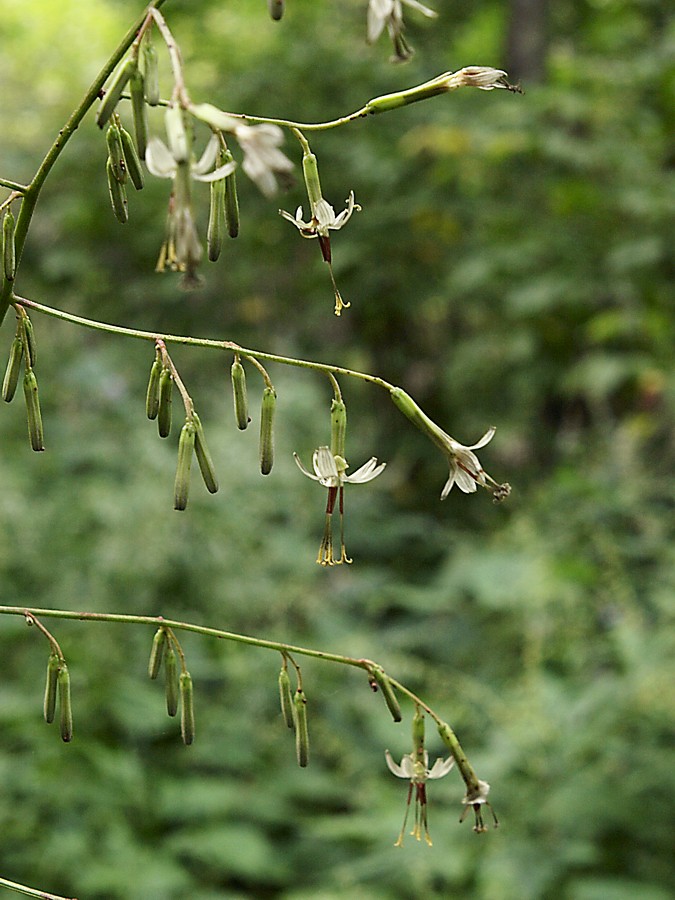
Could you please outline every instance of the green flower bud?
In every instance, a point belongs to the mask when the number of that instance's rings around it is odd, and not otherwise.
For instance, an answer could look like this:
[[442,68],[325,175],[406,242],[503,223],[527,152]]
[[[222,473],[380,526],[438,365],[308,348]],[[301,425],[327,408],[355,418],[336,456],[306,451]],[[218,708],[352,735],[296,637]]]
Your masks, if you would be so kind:
[[177,164],[188,162],[190,157],[190,145],[186,129],[183,110],[180,105],[176,104],[167,108],[165,116],[165,122],[169,148]]
[[133,185],[136,190],[141,190],[144,185],[144,177],[139,156],[132,138],[128,131],[120,127],[120,136],[126,164],[126,169]]
[[177,660],[175,651],[168,641],[165,653],[165,682],[166,704],[168,715],[172,717],[176,716],[178,708],[178,687]]
[[310,204],[310,214],[314,212],[315,207],[322,198],[321,186],[319,178],[317,160],[315,155],[310,152],[305,152],[302,163],[303,167],[303,173]]
[[157,417],[159,409],[159,389],[160,377],[163,367],[161,356],[157,355],[152,365],[146,393],[146,414],[149,420],[153,420]]
[[137,153],[140,159],[145,159],[148,131],[147,109],[145,101],[145,80],[141,71],[137,68],[130,80],[130,90],[132,110]]
[[44,718],[46,722],[50,724],[54,721],[55,715],[58,680],[58,672],[60,661],[59,656],[55,653],[51,653],[48,660],[47,675],[44,699]]
[[193,684],[190,673],[186,671],[181,673],[179,681],[180,685],[181,715],[181,734],[183,742],[187,746],[193,743],[195,732],[194,705],[194,699]]
[[421,709],[417,706],[416,708],[412,723],[412,728],[413,746],[415,754],[419,757],[423,757],[425,736],[425,718]]
[[191,464],[195,446],[196,429],[193,421],[187,420],[181,430],[179,440],[177,469],[175,478],[174,499],[174,509],[179,510],[185,510],[188,500]]
[[29,368],[34,367],[36,362],[36,348],[33,325],[28,315],[23,315],[21,318],[21,323],[26,345],[26,361]]
[[73,735],[73,721],[70,688],[70,677],[67,665],[64,661],[60,661],[57,673],[58,690],[60,710],[60,731],[61,737],[64,742],[71,742]]
[[447,448],[447,435],[428,417],[408,394],[400,388],[395,387],[390,390],[391,399],[400,411],[418,428],[427,434],[436,445],[445,452]]
[[165,648],[167,644],[167,638],[166,629],[160,626],[157,630],[153,638],[151,650],[148,666],[148,675],[153,680],[157,678],[160,670]]
[[293,702],[292,698],[290,677],[286,668],[282,667],[279,676],[279,688],[281,711],[285,722],[288,728],[294,728],[293,709]]
[[369,101],[366,106],[368,113],[375,114],[397,108],[447,92],[449,89],[447,83],[439,78],[409,89],[380,96]]
[[[225,179],[225,215],[228,234],[231,238],[237,238],[239,231],[239,209],[236,178],[236,172],[231,172]],[[228,149],[223,155],[222,164],[232,161],[233,157]]]
[[126,183],[128,175],[127,169],[121,137],[121,129],[114,120],[109,126],[106,133],[106,141],[108,149],[110,163],[115,177],[120,184]]
[[334,456],[345,457],[345,443],[347,418],[346,411],[346,406],[341,400],[333,399],[331,406],[331,451]]
[[157,420],[158,422],[158,430],[160,437],[165,438],[169,436],[171,430],[172,412],[173,377],[169,366],[162,367],[159,382],[159,404]]
[[15,227],[15,218],[10,209],[8,208],[3,219],[3,257],[4,275],[7,281],[13,281],[15,276],[16,266]]
[[245,371],[238,359],[235,359],[231,368],[231,375],[233,391],[235,416],[239,430],[245,430],[250,422],[250,418],[248,414],[248,407]]
[[113,211],[117,219],[121,224],[125,224],[128,220],[128,208],[126,192],[124,185],[119,181],[115,175],[113,166],[109,157],[106,166],[106,171],[110,198]]
[[271,18],[276,21],[281,20],[285,7],[285,0],[268,0],[268,7]]
[[39,401],[37,380],[33,370],[30,369],[25,372],[23,383],[27,415],[29,436],[32,449],[35,451],[44,451],[43,426]]
[[207,489],[211,493],[216,493],[219,487],[212,459],[205,440],[203,427],[197,414],[194,413],[193,418],[196,430],[195,437],[195,453],[203,480]]
[[96,122],[100,128],[103,128],[112,115],[121,97],[123,91],[127,83],[133,74],[137,67],[137,61],[129,56],[118,69],[104,96],[96,116]]
[[150,41],[147,34],[143,46],[143,59],[144,81],[145,98],[150,106],[155,106],[159,104],[160,100],[159,75],[158,55],[154,46]]
[[219,257],[222,248],[223,236],[225,225],[225,178],[210,183],[210,196],[209,217],[207,231],[207,247],[209,260],[215,262]]
[[402,721],[402,715],[400,706],[393,687],[390,680],[381,668],[376,667],[372,669],[372,673],[395,723]]
[[299,767],[307,767],[309,759],[309,741],[307,719],[307,701],[304,692],[299,688],[295,693],[293,700],[295,732],[296,738],[296,754]]
[[260,434],[260,468],[263,475],[269,474],[272,470],[274,459],[274,449],[273,420],[276,402],[276,393],[272,387],[265,387],[263,394],[261,409]]
[[23,355],[23,342],[20,336],[16,335],[12,342],[10,353],[5,374],[2,385],[2,398],[7,402],[11,402],[15,394],[20,372],[20,368]]

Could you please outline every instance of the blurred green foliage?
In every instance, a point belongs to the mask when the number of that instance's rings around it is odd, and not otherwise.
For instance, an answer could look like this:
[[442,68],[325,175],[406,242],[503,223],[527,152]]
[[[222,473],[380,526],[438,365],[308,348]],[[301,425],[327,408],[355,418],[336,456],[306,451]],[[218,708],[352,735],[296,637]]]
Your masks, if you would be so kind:
[[[468,444],[495,423],[498,435],[480,457],[490,474],[515,486],[509,503],[495,509],[484,494],[438,500],[447,464],[375,389],[342,381],[349,412],[348,454],[353,466],[374,454],[390,463],[377,483],[348,490],[347,543],[355,565],[326,572],[313,564],[322,528],[324,493],[296,471],[290,452],[308,456],[327,437],[330,385],[310,373],[269,367],[278,392],[277,463],[268,480],[257,474],[256,422],[243,434],[233,425],[228,358],[203,350],[176,349],[175,360],[201,414],[222,485],[215,498],[195,484],[187,513],[171,510],[176,438],[162,443],[142,412],[151,347],[35,317],[47,454],[30,454],[20,398],[0,412],[0,603],[174,616],[227,629],[374,659],[420,694],[453,724],[480,776],[489,781],[502,828],[481,838],[457,823],[463,786],[453,775],[430,788],[432,847],[395,847],[406,789],[385,770],[383,750],[409,751],[409,719],[396,727],[363,675],[307,660],[303,665],[312,747],[311,767],[300,771],[276,702],[279,659],[268,652],[187,636],[183,641],[196,688],[197,740],[184,749],[175,722],[165,717],[161,688],[145,675],[152,628],[51,622],[70,662],[76,738],[68,747],[40,719],[46,643],[17,618],[0,621],[4,677],[0,686],[0,875],[85,900],[260,897],[381,900],[454,896],[484,900],[669,898],[675,889],[672,861],[675,543],[673,314],[668,226],[672,224],[673,27],[660,0],[567,0],[551,10],[546,79],[521,96],[463,91],[313,138],[325,195],[338,209],[351,188],[364,208],[333,241],[336,277],[352,308],[336,321],[328,276],[317,249],[276,215],[305,201],[301,181],[276,204],[240,177],[242,228],[198,294],[181,294],[173,277],[152,272],[165,227],[166,183],[152,182],[130,201],[130,224],[120,227],[107,205],[104,140],[89,114],[47,183],[31,232],[18,286],[23,295],[90,317],[145,328],[232,340],[248,346],[360,368],[404,386],[444,428]],[[440,4],[437,23],[409,13],[409,37],[419,52],[406,67],[390,67],[386,42],[365,46],[365,3],[293,0],[281,24],[268,20],[264,3],[193,2],[164,7],[185,56],[192,95],[232,110],[311,121],[345,114],[374,96],[468,64],[503,65],[509,3]],[[140,8],[130,0],[30,2],[2,9],[0,174],[28,180],[55,134]],[[8,317],[0,336],[8,352],[13,326]]]

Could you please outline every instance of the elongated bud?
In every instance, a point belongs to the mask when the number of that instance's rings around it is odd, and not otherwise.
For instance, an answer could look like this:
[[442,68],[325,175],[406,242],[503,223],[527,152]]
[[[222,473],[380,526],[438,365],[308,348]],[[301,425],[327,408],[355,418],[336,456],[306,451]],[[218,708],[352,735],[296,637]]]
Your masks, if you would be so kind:
[[296,754],[299,767],[307,767],[309,759],[309,740],[307,720],[307,701],[304,692],[299,688],[295,693],[293,700],[295,733],[296,737]]
[[157,678],[160,670],[163,657],[167,642],[167,636],[165,628],[161,627],[157,629],[153,639],[150,656],[148,664],[148,675],[153,680]]
[[39,401],[37,380],[33,370],[31,369],[25,372],[23,383],[27,415],[29,436],[32,449],[37,452],[45,450],[44,443],[42,419]]
[[157,418],[159,407],[159,386],[163,365],[160,357],[156,356],[151,369],[146,394],[146,414],[149,420],[153,420]]
[[248,414],[248,408],[245,372],[243,366],[238,359],[235,359],[231,368],[231,375],[233,391],[235,416],[239,430],[245,430],[250,422],[250,418]]
[[205,441],[204,430],[198,415],[194,413],[193,418],[196,430],[195,435],[195,453],[203,480],[207,490],[211,493],[217,493],[219,486],[211,456]]
[[177,164],[189,162],[190,150],[188,136],[186,131],[183,110],[180,105],[176,104],[167,108],[165,116],[165,122],[169,148]]
[[263,394],[261,409],[260,434],[260,468],[263,475],[269,474],[272,470],[274,459],[274,446],[273,423],[276,401],[276,393],[272,387],[265,387]]
[[20,372],[20,368],[23,355],[23,342],[20,336],[16,335],[12,342],[10,353],[5,374],[2,385],[2,398],[7,402],[11,402],[15,394]]
[[331,406],[331,452],[336,456],[345,457],[345,443],[347,418],[346,413],[346,406],[341,400],[333,399]]
[[145,101],[145,80],[141,71],[137,68],[130,80],[130,90],[132,110],[137,153],[140,159],[145,159],[145,155],[147,147],[148,128],[147,109]]
[[21,323],[26,343],[25,352],[26,350],[26,361],[29,368],[34,367],[36,362],[36,346],[34,334],[33,324],[28,315],[23,315],[21,318]]
[[268,0],[268,7],[271,18],[276,21],[281,20],[285,7],[285,0]]
[[225,179],[220,179],[210,183],[210,195],[209,218],[207,230],[207,247],[209,260],[214,262],[218,259],[221,252],[225,227]]
[[124,128],[120,128],[120,134],[126,167],[129,177],[136,190],[141,190],[144,185],[144,177],[139,156],[132,138],[128,131]]
[[173,377],[171,371],[168,367],[163,367],[160,375],[159,384],[159,404],[157,420],[158,422],[158,430],[160,437],[165,438],[169,436],[171,430],[172,414],[172,405]]
[[372,673],[395,723],[402,721],[402,715],[400,706],[393,687],[389,678],[380,668],[373,668]]
[[193,422],[188,419],[182,427],[179,439],[177,471],[176,469],[174,496],[174,509],[179,510],[185,510],[188,500],[191,465],[194,451],[196,430]]
[[13,281],[15,276],[16,266],[15,227],[15,218],[10,209],[7,209],[3,219],[3,256],[4,276],[7,281]]
[[172,717],[176,716],[178,708],[178,685],[177,660],[175,650],[168,642],[165,654],[165,682],[166,704],[168,715]]
[[118,221],[122,224],[128,223],[128,208],[126,192],[124,185],[116,177],[110,158],[108,158],[106,165],[106,172],[108,184],[109,194],[113,211]]
[[422,431],[428,435],[441,449],[445,451],[447,444],[447,435],[427,416],[410,396],[400,388],[396,387],[391,389],[390,394],[392,400],[399,410]]
[[55,653],[51,653],[48,660],[47,673],[44,698],[44,704],[43,708],[45,721],[50,724],[54,721],[55,715],[58,682],[59,656]]
[[416,708],[412,723],[412,729],[413,745],[415,754],[422,759],[424,751],[425,731],[425,719],[422,711],[418,706]]
[[147,36],[143,46],[143,58],[144,80],[145,97],[149,106],[155,106],[159,104],[160,100],[159,73],[158,57],[157,52],[154,46]]
[[60,731],[61,737],[64,742],[71,742],[73,735],[73,720],[70,687],[70,677],[67,665],[64,661],[60,661],[57,674],[58,691],[60,712]]
[[409,89],[380,96],[369,101],[366,106],[368,113],[375,114],[397,108],[447,92],[451,89],[450,83],[440,75],[439,77]]
[[[239,208],[236,177],[236,172],[231,172],[225,179],[225,215],[228,234],[230,238],[236,238],[239,233]],[[228,149],[223,156],[223,163],[231,162],[233,158],[231,153]]]
[[128,173],[122,144],[120,128],[114,120],[109,126],[106,133],[106,141],[109,155],[109,159],[113,173],[118,182],[123,184],[127,181]]
[[194,697],[193,684],[190,673],[186,671],[181,673],[179,681],[180,685],[181,717],[181,733],[182,739],[185,745],[191,745],[194,739],[195,731],[194,704]]
[[112,115],[121,97],[123,91],[137,67],[137,62],[129,56],[118,69],[105,94],[96,116],[96,122],[100,128],[103,128]]
[[290,677],[286,668],[282,667],[279,676],[279,688],[281,711],[285,722],[288,728],[294,728],[293,709],[293,702],[292,698]]
[[313,213],[316,206],[322,198],[321,186],[319,178],[317,160],[315,155],[310,152],[305,152],[302,163],[303,167],[303,173],[310,204],[310,211]]

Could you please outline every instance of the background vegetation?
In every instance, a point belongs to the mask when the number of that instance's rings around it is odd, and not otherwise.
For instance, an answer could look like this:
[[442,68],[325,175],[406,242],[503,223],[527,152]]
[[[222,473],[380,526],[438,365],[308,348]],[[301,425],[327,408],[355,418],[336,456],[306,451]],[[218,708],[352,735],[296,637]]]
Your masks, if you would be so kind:
[[[166,615],[376,659],[448,717],[491,791],[503,827],[481,838],[457,824],[463,785],[453,774],[430,789],[433,850],[410,841],[395,850],[406,791],[385,769],[383,751],[408,752],[409,724],[394,725],[361,674],[307,661],[303,668],[310,705],[311,766],[300,771],[276,705],[277,656],[194,637],[184,642],[196,688],[198,740],[186,750],[155,686],[145,675],[151,629],[63,622],[55,628],[72,671],[76,737],[68,747],[40,719],[46,645],[17,618],[1,621],[0,874],[85,900],[176,898],[412,898],[667,900],[675,889],[671,855],[673,792],[674,423],[673,315],[667,237],[672,200],[673,29],[660,0],[569,0],[551,5],[535,55],[515,56],[521,4],[483,0],[440,3],[437,23],[409,14],[409,37],[419,52],[408,66],[390,67],[386,42],[365,46],[365,3],[292,0],[282,24],[268,20],[264,2],[168,2],[165,11],[183,48],[193,97],[233,109],[312,121],[355,110],[371,97],[468,64],[505,66],[514,80],[527,75],[525,97],[465,91],[315,138],[325,195],[338,208],[351,188],[364,208],[334,240],[335,274],[352,308],[338,321],[319,251],[276,215],[304,201],[301,182],[276,204],[240,178],[242,229],[198,294],[181,294],[173,277],[152,272],[163,234],[167,183],[151,182],[131,203],[130,224],[116,223],[106,196],[104,141],[90,114],[49,180],[35,220],[19,284],[22,294],[86,317],[219,339],[369,370],[405,387],[454,437],[471,444],[493,423],[498,436],[480,457],[490,474],[515,486],[508,504],[494,508],[487,495],[438,497],[447,473],[444,461],[376,389],[342,383],[349,412],[348,455],[355,466],[374,453],[390,464],[377,483],[348,491],[347,538],[354,565],[325,572],[313,563],[322,527],[324,493],[295,470],[292,449],[305,457],[326,438],[330,385],[310,374],[270,368],[279,393],[277,463],[268,480],[258,476],[256,434],[238,433],[232,417],[227,358],[207,351],[176,351],[176,360],[206,425],[222,486],[215,498],[195,490],[186,514],[171,510],[175,444],[160,441],[142,409],[152,352],[145,344],[96,334],[34,316],[48,453],[31,454],[20,400],[0,412],[0,603]],[[140,8],[131,0],[34,0],[4,7],[0,32],[0,169],[5,177],[28,180],[59,128]],[[0,339],[8,351],[13,327],[9,316]]]

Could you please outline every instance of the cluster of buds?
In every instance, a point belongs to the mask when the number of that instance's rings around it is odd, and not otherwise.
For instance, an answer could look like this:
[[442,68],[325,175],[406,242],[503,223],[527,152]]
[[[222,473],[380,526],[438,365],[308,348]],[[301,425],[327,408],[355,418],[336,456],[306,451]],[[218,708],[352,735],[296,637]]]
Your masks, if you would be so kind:
[[151,679],[157,679],[163,666],[167,714],[171,717],[175,717],[180,706],[181,737],[185,745],[192,745],[195,735],[194,694],[192,678],[186,667],[185,657],[181,646],[172,630],[165,626],[160,626],[154,636],[148,666],[148,674]]
[[287,727],[295,731],[296,757],[299,766],[305,768],[309,763],[309,737],[307,717],[307,699],[303,689],[301,676],[299,667],[293,662],[292,663],[296,671],[297,681],[296,690],[292,692],[290,677],[288,671],[288,655],[282,654],[282,665],[278,680],[280,704],[282,716]]
[[20,376],[22,363],[24,367],[23,388],[27,417],[30,444],[33,450],[39,452],[45,450],[42,418],[39,398],[37,378],[34,369],[36,358],[36,349],[32,322],[23,308],[16,306],[17,325],[2,385],[2,399],[9,403],[14,398]]

